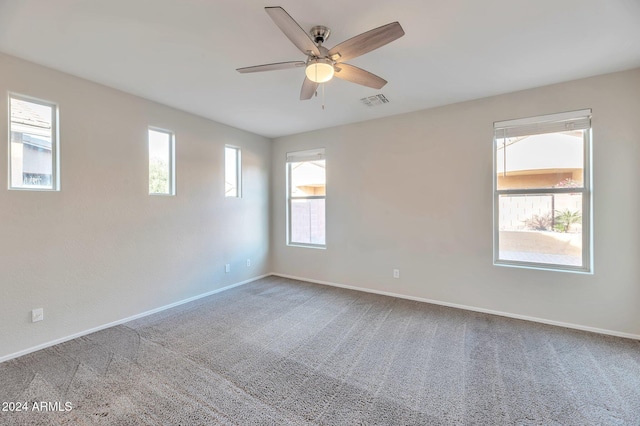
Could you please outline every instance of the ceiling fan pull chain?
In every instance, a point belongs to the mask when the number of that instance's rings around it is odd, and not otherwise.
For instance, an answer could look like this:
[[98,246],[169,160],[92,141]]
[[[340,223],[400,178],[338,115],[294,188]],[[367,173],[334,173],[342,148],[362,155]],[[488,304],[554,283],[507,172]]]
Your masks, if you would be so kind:
[[[322,108],[324,111],[324,83],[321,84],[322,88]],[[316,76],[316,81],[318,81],[317,74],[318,67],[316,64],[315,68]]]

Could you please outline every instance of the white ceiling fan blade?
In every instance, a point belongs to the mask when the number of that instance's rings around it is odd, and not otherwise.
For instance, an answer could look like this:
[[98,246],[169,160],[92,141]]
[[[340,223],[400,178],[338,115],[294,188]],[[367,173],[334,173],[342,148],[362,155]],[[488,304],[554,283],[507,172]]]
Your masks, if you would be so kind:
[[344,63],[338,63],[335,67],[335,72],[334,76],[354,83],[377,89],[381,89],[387,82],[387,81],[378,76],[357,67]]
[[302,61],[291,61],[289,62],[284,62],[268,64],[246,67],[235,69],[240,73],[247,73],[267,71],[287,69],[294,68],[303,67],[306,63]]
[[280,29],[291,41],[296,47],[306,55],[312,54],[316,56],[320,56],[320,52],[318,48],[311,38],[287,12],[281,7],[265,7],[265,10]]
[[328,53],[329,58],[338,61],[345,61],[359,56],[383,46],[401,37],[405,34],[401,26],[397,21],[389,24],[376,28],[361,34],[343,42],[332,48]]
[[315,93],[317,89],[318,85],[319,84],[312,81],[305,77],[305,79],[302,86],[300,94],[300,100],[307,100],[311,98]]

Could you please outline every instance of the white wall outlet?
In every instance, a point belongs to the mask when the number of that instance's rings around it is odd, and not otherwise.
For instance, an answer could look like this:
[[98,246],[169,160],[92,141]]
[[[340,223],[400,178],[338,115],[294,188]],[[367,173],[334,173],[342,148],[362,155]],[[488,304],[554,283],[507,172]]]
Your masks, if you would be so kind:
[[248,259],[246,261],[246,267],[250,267],[251,265],[251,261],[252,260]]
[[225,273],[229,273],[231,268],[230,269],[230,264],[225,264]]
[[400,270],[398,269],[393,269],[393,278],[398,279],[400,278]]
[[44,319],[43,308],[32,309],[32,322],[36,322],[41,321]]

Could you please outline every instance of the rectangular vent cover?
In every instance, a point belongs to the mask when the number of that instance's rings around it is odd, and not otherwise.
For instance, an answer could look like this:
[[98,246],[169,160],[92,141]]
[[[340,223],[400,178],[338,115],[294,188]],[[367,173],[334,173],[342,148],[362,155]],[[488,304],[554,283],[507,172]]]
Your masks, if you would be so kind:
[[381,105],[389,102],[389,101],[383,94],[379,94],[377,95],[371,96],[360,99],[363,104],[369,107],[371,107]]

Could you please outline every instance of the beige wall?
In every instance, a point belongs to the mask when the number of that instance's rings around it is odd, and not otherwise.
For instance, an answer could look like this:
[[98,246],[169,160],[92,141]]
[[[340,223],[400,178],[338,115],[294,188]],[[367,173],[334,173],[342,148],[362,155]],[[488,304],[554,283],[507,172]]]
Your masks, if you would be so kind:
[[[56,102],[60,105],[61,192],[0,191],[0,358],[118,320],[255,277],[270,271],[323,281],[614,331],[640,335],[640,226],[637,219],[640,203],[636,182],[640,182],[640,69],[372,121],[270,140],[4,55],[0,55],[0,89]],[[492,266],[492,122],[583,108],[593,108],[595,274],[586,275]],[[325,146],[327,158],[327,250],[285,246],[285,152]],[[146,131],[148,125],[174,130],[177,141],[177,197],[148,196]],[[243,199],[223,197],[224,144],[242,147]],[[7,149],[0,151],[0,177],[7,188]],[[46,320],[31,324],[30,310],[43,306]],[[7,119],[0,120],[0,134],[8,135]],[[392,268],[401,269],[401,279],[392,279]],[[7,117],[6,102],[1,102],[0,117]],[[224,274],[224,263],[232,264],[232,273]],[[244,266],[247,257],[252,259],[251,269]]]
[[[627,71],[387,118],[275,139],[272,154],[272,255],[274,272],[283,274],[489,310],[640,336],[640,191],[640,69]],[[493,266],[492,260],[492,122],[587,108],[593,108],[594,243],[595,271],[593,275]],[[327,250],[288,247],[285,243],[285,152],[326,147],[327,168]],[[392,279],[392,268],[401,269],[401,279]]]
[[[60,110],[61,192],[7,191],[7,149],[0,149],[0,359],[4,356],[264,274],[269,273],[269,197],[270,143],[268,139],[200,118],[102,86],[7,56],[0,54],[0,93],[4,96],[9,91],[57,102]],[[177,196],[148,196],[148,167],[147,132],[148,125],[173,130],[176,136]],[[243,166],[243,199],[224,198],[224,144],[241,147]],[[0,103],[0,135],[7,135],[7,100]],[[44,307],[44,322],[30,323],[30,310]],[[230,273],[224,274],[224,263],[233,265]],[[251,258],[252,267],[246,268],[246,258]]]

